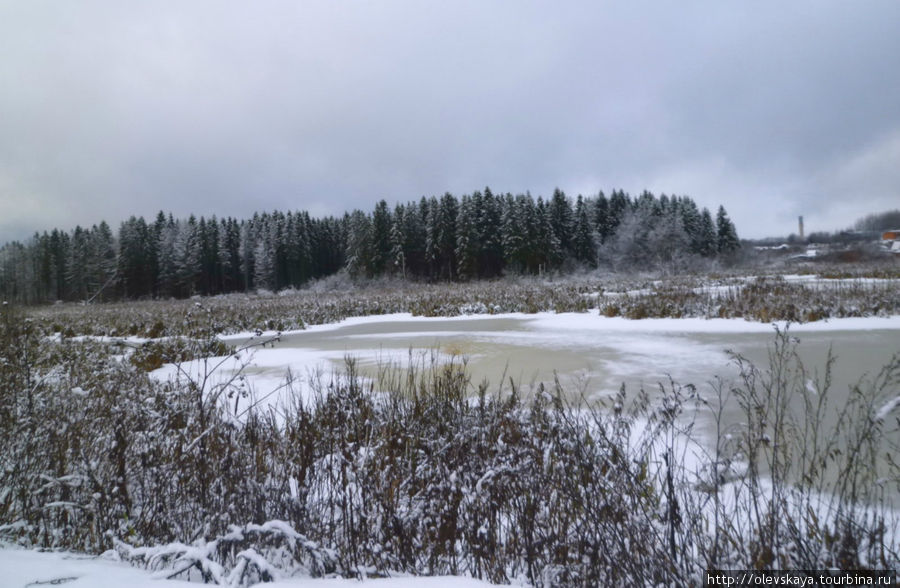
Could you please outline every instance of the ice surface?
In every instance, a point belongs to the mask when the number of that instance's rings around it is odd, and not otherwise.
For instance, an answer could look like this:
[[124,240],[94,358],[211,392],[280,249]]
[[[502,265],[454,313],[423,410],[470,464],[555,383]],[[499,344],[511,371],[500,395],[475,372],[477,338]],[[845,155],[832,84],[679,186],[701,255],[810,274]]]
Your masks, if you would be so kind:
[[[527,384],[530,380],[552,382],[555,370],[577,380],[593,380],[593,392],[602,395],[616,390],[625,379],[637,380],[653,385],[671,375],[684,383],[702,376],[701,384],[729,362],[725,350],[733,345],[732,337],[755,335],[766,341],[776,325],[736,319],[670,318],[634,320],[588,313],[543,313],[531,314],[470,315],[454,317],[414,317],[408,313],[350,318],[333,324],[311,326],[306,330],[281,333],[281,341],[241,352],[237,357],[192,361],[176,366],[168,365],[152,373],[156,379],[185,378],[206,382],[208,390],[231,384],[234,393],[221,395],[238,415],[252,404],[264,408],[292,401],[295,394],[307,403],[315,389],[315,379],[341,369],[345,357],[354,357],[361,365],[390,364],[405,367],[411,361],[421,360],[421,353],[430,353],[439,364],[461,355],[472,361],[471,367],[485,366],[484,373],[476,373],[476,382],[484,376],[496,384],[503,373]],[[871,330],[900,331],[900,316],[886,317],[845,318],[790,325],[791,334],[859,333]],[[266,341],[276,333],[247,333],[222,337],[227,342],[238,345]]]

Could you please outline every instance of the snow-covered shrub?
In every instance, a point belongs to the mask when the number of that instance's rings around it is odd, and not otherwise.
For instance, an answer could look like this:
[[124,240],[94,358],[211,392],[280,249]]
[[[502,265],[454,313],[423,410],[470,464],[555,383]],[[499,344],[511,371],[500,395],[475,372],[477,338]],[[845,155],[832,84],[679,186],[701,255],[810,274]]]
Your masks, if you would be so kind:
[[[524,399],[514,382],[495,390],[469,381],[464,361],[439,362],[433,357],[405,366],[381,365],[371,379],[362,378],[351,360],[341,372],[322,374],[312,399],[265,411],[252,408],[238,421],[215,397],[229,392],[199,375],[165,383],[154,381],[105,341],[41,337],[40,324],[6,310],[0,328],[0,537],[24,544],[99,552],[115,547],[122,557],[170,574],[235,586],[295,574],[361,576],[454,573],[503,582],[518,580],[537,586],[676,585],[710,567],[894,567],[900,559],[885,498],[900,474],[880,457],[884,438],[897,446],[893,415],[900,365],[896,360],[874,383],[855,388],[834,430],[823,430],[828,378],[813,383],[782,332],[767,366],[759,368],[739,359],[741,379],[718,389],[742,403],[745,422],[721,433],[706,462],[689,471],[683,459],[692,440],[689,413],[707,406],[693,386],[670,384],[652,397],[642,391],[630,400],[624,390],[606,406],[567,406],[558,381]],[[551,290],[526,281],[509,293],[497,290],[428,290],[402,299],[474,305],[550,304],[583,294],[581,286]],[[180,318],[193,355],[204,355],[227,318],[207,299]],[[685,281],[661,301],[700,310],[708,301]],[[374,294],[361,308],[386,311],[399,298]],[[754,283],[751,297],[791,285]],[[353,307],[349,298],[334,297],[335,312]],[[634,289],[659,292],[664,286],[633,282]],[[625,309],[640,292],[613,298]],[[738,298],[729,281],[717,296]],[[228,301],[229,312],[243,312],[239,301]],[[83,326],[103,323],[85,313]],[[264,300],[280,305],[288,296]]]
[[226,533],[211,540],[200,539],[189,545],[178,542],[149,547],[135,547],[116,540],[115,550],[120,559],[160,572],[161,577],[199,579],[206,582],[234,588],[272,581],[296,575],[318,577],[334,572],[335,566],[335,554],[299,533],[284,521],[273,520],[264,523],[230,527]]

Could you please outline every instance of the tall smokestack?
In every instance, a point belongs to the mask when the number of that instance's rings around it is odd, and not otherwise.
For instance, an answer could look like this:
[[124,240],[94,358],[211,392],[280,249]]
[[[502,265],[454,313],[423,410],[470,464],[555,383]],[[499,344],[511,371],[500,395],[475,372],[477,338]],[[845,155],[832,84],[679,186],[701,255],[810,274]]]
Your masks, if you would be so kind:
[[804,226],[803,215],[799,216],[799,237],[801,241],[804,240]]

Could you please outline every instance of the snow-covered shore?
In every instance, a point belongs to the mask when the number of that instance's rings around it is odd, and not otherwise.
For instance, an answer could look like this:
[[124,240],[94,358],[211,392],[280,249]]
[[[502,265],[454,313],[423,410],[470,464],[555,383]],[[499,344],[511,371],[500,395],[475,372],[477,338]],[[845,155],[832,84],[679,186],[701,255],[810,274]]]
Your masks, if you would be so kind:
[[[46,585],[63,585],[67,588],[196,588],[199,584],[178,580],[167,580],[163,574],[137,568],[109,557],[96,557],[67,552],[42,552],[0,545],[0,588],[27,588]],[[269,588],[485,588],[492,585],[485,582],[463,577],[401,577],[384,579],[373,579],[362,582],[352,579],[283,578],[275,582],[262,584]]]

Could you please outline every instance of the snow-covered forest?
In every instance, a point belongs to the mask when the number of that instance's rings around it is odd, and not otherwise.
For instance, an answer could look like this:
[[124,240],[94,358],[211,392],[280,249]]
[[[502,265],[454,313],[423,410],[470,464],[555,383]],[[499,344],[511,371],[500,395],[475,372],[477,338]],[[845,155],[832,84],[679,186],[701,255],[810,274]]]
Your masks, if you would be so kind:
[[0,247],[0,298],[22,303],[181,297],[297,287],[345,268],[353,277],[395,276],[420,280],[473,280],[509,274],[536,274],[594,267],[674,270],[701,266],[720,256],[731,256],[740,246],[735,228],[723,206],[715,216],[686,196],[656,196],[646,191],[635,198],[619,190],[573,201],[558,189],[548,200],[528,194],[495,195],[489,188],[459,197],[449,194],[391,206],[382,199],[370,213],[358,209],[341,217],[312,218],[307,212],[258,213],[249,219],[193,217],[178,220],[161,212],[151,221],[135,216],[122,223],[116,235],[106,222],[68,232],[58,229]]

